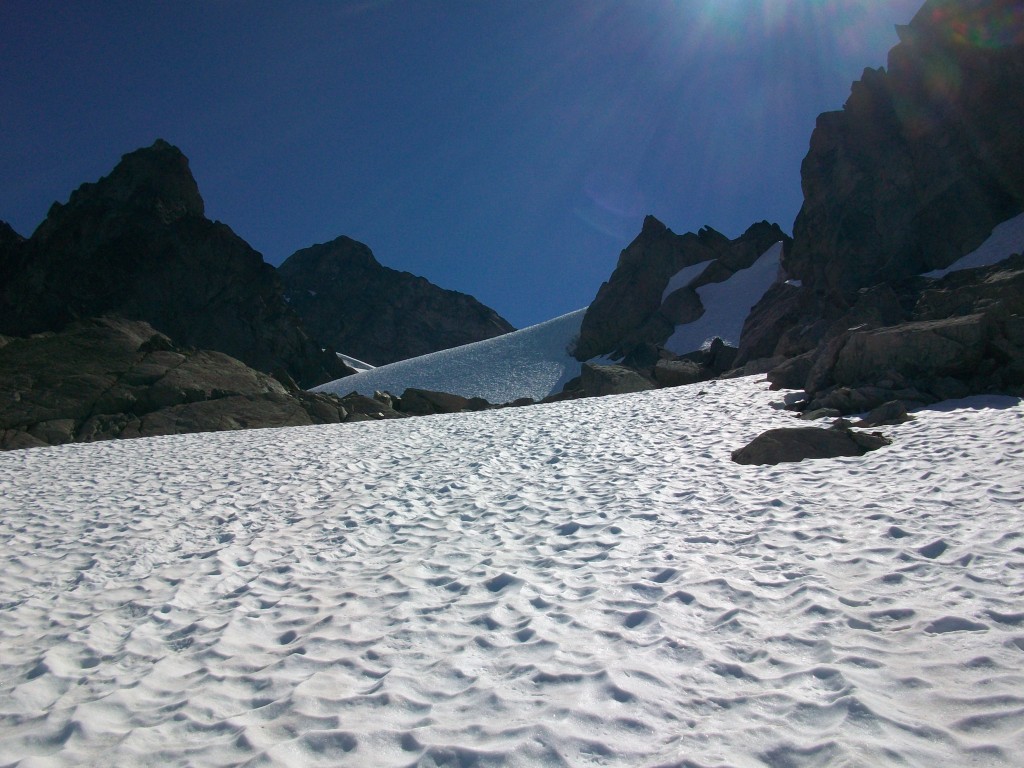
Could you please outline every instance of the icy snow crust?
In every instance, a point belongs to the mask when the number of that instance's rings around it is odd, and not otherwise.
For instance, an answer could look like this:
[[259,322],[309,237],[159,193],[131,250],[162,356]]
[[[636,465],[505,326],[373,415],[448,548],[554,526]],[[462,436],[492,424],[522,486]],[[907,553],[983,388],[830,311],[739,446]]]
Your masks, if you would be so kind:
[[885,429],[895,444],[865,456],[763,468],[734,465],[728,454],[766,428],[794,424],[762,381],[746,379],[526,408],[351,425],[231,432],[64,446],[0,453],[0,765],[315,766],[856,766],[1019,765],[1024,748],[1024,406],[1009,398],[967,400],[920,412],[916,421]]
[[317,387],[314,391],[333,393],[343,396],[353,391],[369,396],[378,390],[400,395],[409,387],[452,393],[468,397],[481,397],[493,403],[506,403],[522,397],[541,399],[554,392],[560,391],[566,382],[579,374],[582,365],[569,354],[569,346],[578,338],[585,308],[546,322],[497,337],[360,372]]

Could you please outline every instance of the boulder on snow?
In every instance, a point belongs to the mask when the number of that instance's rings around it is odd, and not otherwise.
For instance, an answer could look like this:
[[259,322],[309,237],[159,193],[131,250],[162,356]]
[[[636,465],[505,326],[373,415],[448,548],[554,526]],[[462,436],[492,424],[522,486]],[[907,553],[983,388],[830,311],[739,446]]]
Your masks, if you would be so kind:
[[581,371],[580,386],[584,396],[588,397],[630,393],[654,389],[655,385],[636,371],[630,368],[619,365],[599,365],[591,363],[584,363]]
[[662,387],[672,387],[688,385],[709,379],[711,376],[708,370],[695,361],[686,359],[670,360],[658,360],[654,368],[653,375],[658,385]]
[[892,443],[879,433],[865,433],[839,426],[826,429],[811,427],[779,428],[766,431],[745,446],[732,452],[732,461],[746,465],[773,465],[785,462],[797,462],[807,459],[816,459],[863,455],[868,452]]
[[901,424],[914,418],[907,413],[905,402],[897,400],[891,400],[873,409],[862,419],[854,423],[854,427],[865,428],[870,428],[887,425]]
[[421,415],[444,414],[485,410],[491,406],[484,398],[468,398],[453,394],[415,388],[407,388],[400,399],[401,409],[403,413],[410,415]]

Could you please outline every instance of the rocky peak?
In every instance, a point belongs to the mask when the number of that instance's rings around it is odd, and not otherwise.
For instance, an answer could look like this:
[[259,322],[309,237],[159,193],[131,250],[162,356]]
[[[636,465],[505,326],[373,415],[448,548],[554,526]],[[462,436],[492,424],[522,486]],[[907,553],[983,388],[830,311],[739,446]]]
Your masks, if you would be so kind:
[[282,287],[272,267],[226,225],[205,219],[203,202],[184,154],[163,140],[125,155],[109,175],[78,188],[64,205],[56,204],[30,239],[13,248],[16,258],[0,258],[0,333],[20,336],[43,331],[59,331],[73,320],[111,314],[146,322],[178,343],[223,352],[265,372],[283,372],[306,387],[345,375],[348,369],[309,337],[285,302]]
[[24,238],[20,235],[6,222],[0,220],[0,249],[14,246],[24,241]]
[[506,320],[471,296],[440,288],[421,277],[381,266],[367,246],[343,235],[330,242],[303,249],[290,256],[279,268],[289,303],[312,333],[336,349],[373,365],[380,365],[493,337],[515,330]]
[[94,183],[85,183],[72,193],[66,206],[55,202],[38,234],[42,239],[61,226],[65,217],[76,211],[116,211],[120,214],[139,213],[153,214],[165,225],[189,216],[204,217],[204,204],[186,157],[178,148],[159,138],[150,147],[139,149],[124,155],[111,173]]
[[645,235],[654,236],[664,232],[669,228],[658,219],[654,215],[647,214],[644,219],[641,230],[641,235]]
[[851,300],[862,287],[907,277],[947,265],[979,245],[995,225],[1024,210],[1024,135],[1019,128],[1024,120],[1024,20],[1017,3],[1003,0],[929,0],[908,26],[900,28],[901,41],[889,54],[888,71],[869,69],[853,87],[843,110],[820,115],[801,169],[805,201],[794,225],[794,245],[785,262],[787,270],[817,292],[834,297],[840,303]]
[[312,246],[296,252],[281,266],[282,273],[307,282],[312,286],[329,284],[343,278],[347,271],[354,269],[383,269],[368,246],[346,236],[341,236],[329,242]]
[[[738,270],[751,266],[758,257],[779,241],[790,241],[778,225],[761,222],[752,226],[741,236],[732,240],[707,225],[696,233],[676,234],[652,216],[647,216],[639,235],[621,253],[615,270],[609,280],[602,285],[586,313],[574,353],[577,359],[584,361],[600,355],[611,355],[617,358],[629,357],[638,347],[662,346],[678,324],[693,321],[705,311],[694,289],[706,284],[726,280]],[[685,285],[667,294],[671,279],[685,268],[705,263],[709,265]]]

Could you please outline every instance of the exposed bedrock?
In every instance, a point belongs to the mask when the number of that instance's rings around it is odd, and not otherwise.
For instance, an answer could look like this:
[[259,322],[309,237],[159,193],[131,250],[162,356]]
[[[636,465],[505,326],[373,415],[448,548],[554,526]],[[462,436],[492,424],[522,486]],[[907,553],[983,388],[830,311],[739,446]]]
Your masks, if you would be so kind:
[[[935,321],[967,314],[954,303],[935,304],[927,314],[917,303],[930,284],[918,275],[948,265],[978,247],[998,224],[1024,211],[1024,74],[1024,19],[1018,3],[1004,0],[928,0],[909,25],[899,28],[900,43],[890,51],[887,69],[868,69],[854,85],[843,110],[820,115],[801,172],[805,201],[795,223],[793,245],[783,256],[784,270],[802,286],[776,284],[746,318],[737,364],[765,358],[791,358],[806,353],[819,360],[829,344],[852,328],[875,329],[912,321]],[[907,362],[928,353],[911,351],[917,342],[934,348],[939,333],[908,329],[900,335]],[[852,345],[875,347],[896,334],[888,331],[871,339],[859,336]],[[975,287],[983,293],[994,288],[983,280]]]
[[[146,323],[116,318],[102,318],[73,322],[62,331],[23,338],[0,338],[0,450],[109,439],[246,428],[293,426],[347,421],[359,407],[349,407],[345,399],[288,389],[277,380],[219,352],[180,347]],[[373,409],[378,418],[400,415],[379,404]]]

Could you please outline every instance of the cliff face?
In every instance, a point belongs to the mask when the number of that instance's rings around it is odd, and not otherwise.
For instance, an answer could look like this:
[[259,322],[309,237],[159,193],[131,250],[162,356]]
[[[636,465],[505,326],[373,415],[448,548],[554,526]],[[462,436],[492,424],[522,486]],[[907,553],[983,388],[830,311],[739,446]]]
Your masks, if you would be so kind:
[[262,371],[284,371],[306,387],[344,375],[348,370],[311,340],[285,302],[275,270],[226,225],[205,218],[203,202],[184,155],[168,143],[158,140],[153,146],[127,154],[108,176],[75,190],[66,205],[55,204],[31,238],[21,243],[9,235],[2,238],[4,284],[0,287],[0,333],[16,335],[59,330],[73,320],[108,314],[143,320],[181,344],[225,352]]
[[[734,241],[706,226],[697,233],[675,234],[653,216],[647,216],[640,235],[621,253],[617,266],[610,279],[602,285],[585,315],[575,353],[576,358],[582,361],[601,355],[630,358],[639,348],[663,346],[677,325],[695,320],[705,311],[695,289],[710,283],[724,281],[737,271],[751,266],[762,254],[779,241],[788,242],[789,238],[777,225],[761,222],[754,225]],[[708,265],[689,282],[666,294],[671,279],[683,269],[703,263]]]
[[817,292],[848,302],[858,289],[943,267],[977,247],[998,223],[1024,210],[1024,57],[1024,18],[1019,3],[1006,0],[929,0],[908,26],[899,28],[900,43],[890,51],[887,71],[868,69],[855,85],[843,110],[820,115],[801,169],[805,201],[794,225],[794,244],[784,263],[789,273]]
[[347,237],[340,237],[333,241],[300,250],[287,259],[279,269],[289,303],[312,333],[339,351],[374,365],[381,365],[497,336],[515,329],[495,312],[468,295],[440,288],[421,277],[387,268],[379,264],[368,247]]

